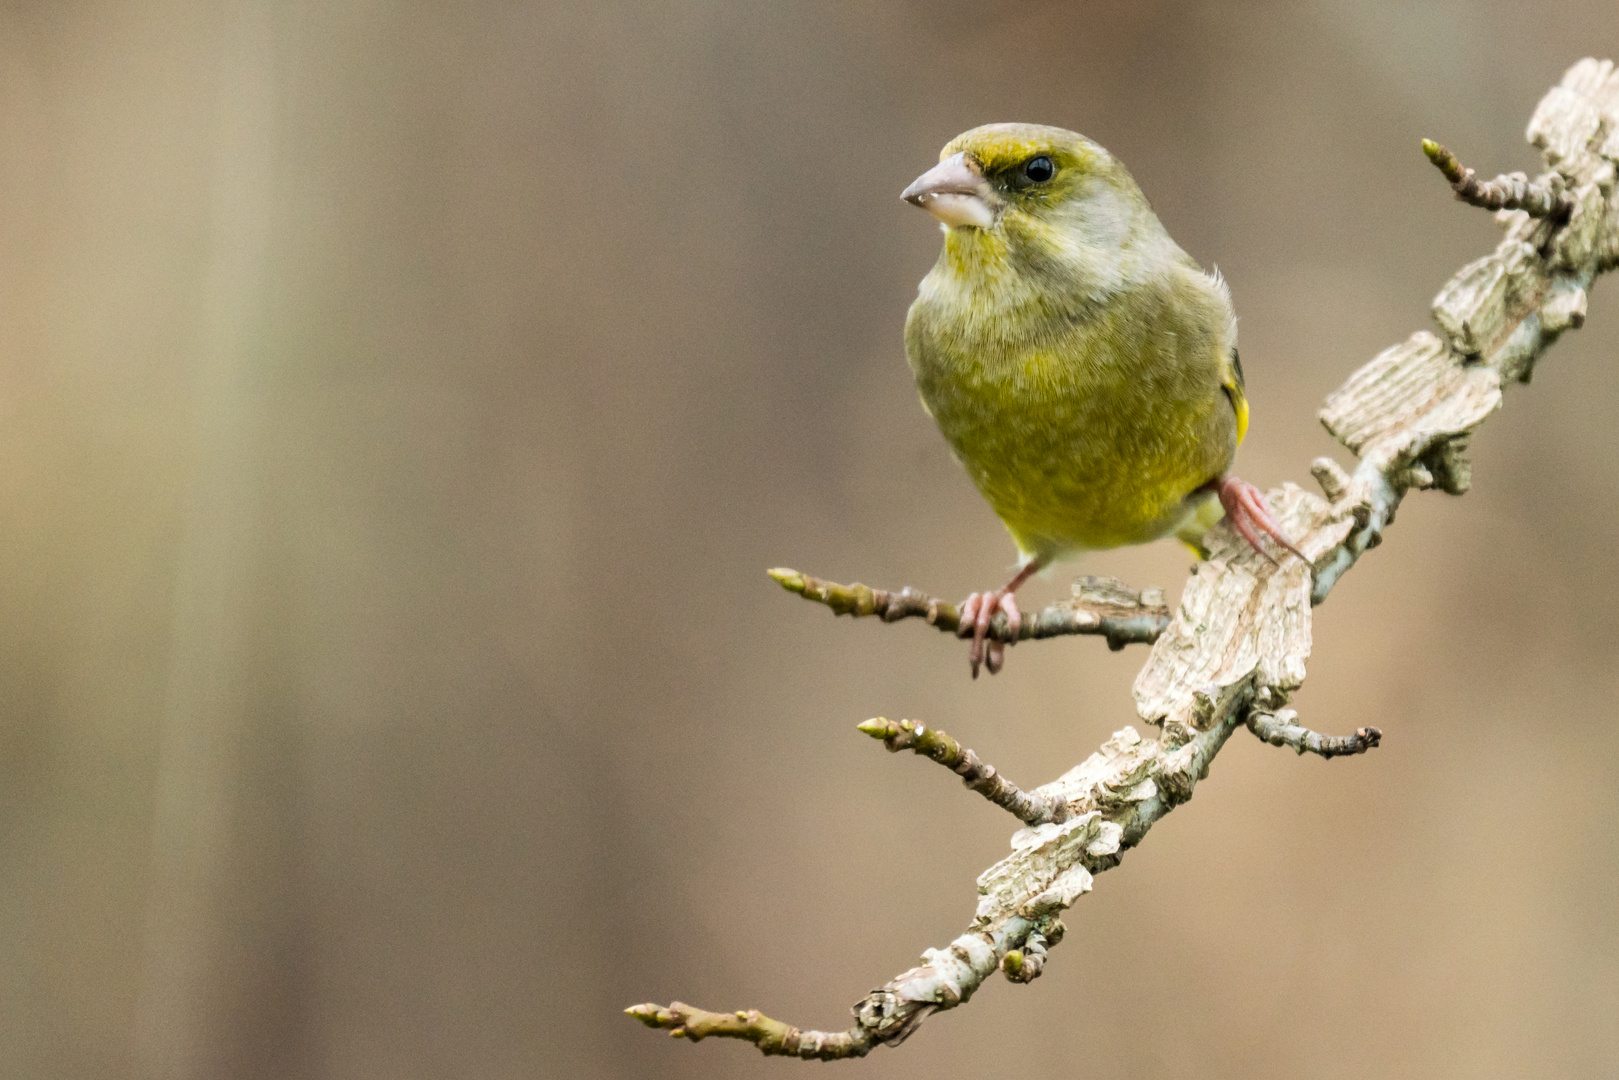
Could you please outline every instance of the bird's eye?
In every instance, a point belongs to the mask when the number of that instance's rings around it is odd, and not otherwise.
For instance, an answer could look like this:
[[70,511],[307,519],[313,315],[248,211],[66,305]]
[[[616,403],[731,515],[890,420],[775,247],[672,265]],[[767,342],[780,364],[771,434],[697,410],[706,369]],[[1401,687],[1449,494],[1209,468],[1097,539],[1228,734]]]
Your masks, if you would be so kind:
[[1055,166],[1050,158],[1042,155],[1034,157],[1024,163],[1022,170],[1028,180],[1035,183],[1042,183],[1051,179],[1056,171]]

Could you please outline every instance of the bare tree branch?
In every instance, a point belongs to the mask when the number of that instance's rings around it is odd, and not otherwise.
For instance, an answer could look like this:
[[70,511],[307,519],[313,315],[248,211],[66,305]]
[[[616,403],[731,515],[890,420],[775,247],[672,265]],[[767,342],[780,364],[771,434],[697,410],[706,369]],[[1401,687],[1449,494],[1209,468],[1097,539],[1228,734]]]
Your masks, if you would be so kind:
[[[803,1033],[753,1012],[713,1014],[682,1005],[637,1007],[629,1011],[649,1024],[695,1039],[714,1034],[749,1039],[766,1052],[828,1058],[862,1055],[878,1044],[898,1045],[930,1014],[962,1004],[998,968],[1016,982],[1038,973],[1059,933],[1058,915],[1092,887],[1094,875],[1115,866],[1161,817],[1188,798],[1233,730],[1247,724],[1264,739],[1323,754],[1364,751],[1381,738],[1374,728],[1336,739],[1296,726],[1286,704],[1303,680],[1311,646],[1311,611],[1365,552],[1378,545],[1408,490],[1433,488],[1460,495],[1471,484],[1466,446],[1473,432],[1501,403],[1503,386],[1528,380],[1536,361],[1564,330],[1583,324],[1588,289],[1597,275],[1619,264],[1619,204],[1614,191],[1619,152],[1619,79],[1611,62],[1586,59],[1573,66],[1537,107],[1527,133],[1544,154],[1548,174],[1497,196],[1523,205],[1496,215],[1507,234],[1495,252],[1463,268],[1440,292],[1432,308],[1441,333],[1420,332],[1376,356],[1326,401],[1320,419],[1361,461],[1351,474],[1326,458],[1311,465],[1327,500],[1287,483],[1267,496],[1278,519],[1312,562],[1271,565],[1221,524],[1206,537],[1212,556],[1195,568],[1171,621],[1161,629],[1133,689],[1139,719],[1161,729],[1156,740],[1125,726],[1084,762],[1028,795],[1066,809],[1063,817],[1016,831],[1010,854],[979,876],[977,911],[966,932],[855,1004],[853,1028],[839,1034]],[[946,630],[945,606],[918,595],[830,585],[783,571],[782,584],[849,614],[922,615]],[[1531,217],[1532,195],[1562,190],[1568,212]],[[936,760],[977,762],[951,740]]]
[[962,776],[965,785],[1029,825],[1067,820],[1067,805],[1055,796],[1026,793],[998,773],[993,767],[982,762],[972,750],[963,747],[954,739],[939,729],[929,729],[919,721],[902,720],[896,723],[880,717],[859,724],[857,729],[883,742],[890,752],[910,749],[943,765]]
[[1272,715],[1258,711],[1250,711],[1246,722],[1248,727],[1259,739],[1275,746],[1290,746],[1300,755],[1310,752],[1325,758],[1361,754],[1379,745],[1382,737],[1381,730],[1375,727],[1362,727],[1350,736],[1333,736],[1323,735],[1296,724],[1297,713],[1290,709],[1283,709]]
[[[1110,648],[1116,651],[1131,643],[1152,643],[1169,623],[1170,615],[1161,589],[1133,590],[1115,578],[1082,576],[1074,582],[1071,599],[1054,603],[1023,618],[1017,641],[1069,635],[1098,635],[1106,638]],[[787,590],[830,607],[836,615],[875,616],[887,623],[917,616],[942,631],[964,638],[972,636],[972,626],[962,626],[958,606],[907,587],[897,591],[875,589],[859,583],[847,586],[819,579],[792,569],[778,568],[767,573]],[[997,612],[991,621],[988,638],[1013,644],[1004,613]]]
[[1572,208],[1572,203],[1565,197],[1562,177],[1554,172],[1534,182],[1521,172],[1500,175],[1489,181],[1478,181],[1474,170],[1463,166],[1451,151],[1434,141],[1423,139],[1422,146],[1424,152],[1451,184],[1459,200],[1489,210],[1522,210],[1533,217],[1564,217]]
[[698,1041],[711,1036],[739,1039],[754,1043],[766,1055],[798,1056],[808,1059],[833,1060],[850,1057],[863,1057],[875,1044],[870,1032],[858,1026],[850,1031],[836,1033],[805,1031],[764,1016],[756,1010],[716,1013],[675,1002],[666,1008],[650,1003],[634,1006],[624,1011],[650,1027],[668,1029],[673,1037]]

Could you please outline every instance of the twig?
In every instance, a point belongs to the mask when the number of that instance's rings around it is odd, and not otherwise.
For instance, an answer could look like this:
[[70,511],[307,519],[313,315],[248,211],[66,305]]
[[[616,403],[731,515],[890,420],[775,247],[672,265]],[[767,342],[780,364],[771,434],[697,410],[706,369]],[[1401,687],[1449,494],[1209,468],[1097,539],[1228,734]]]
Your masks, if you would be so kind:
[[1291,746],[1301,755],[1308,751],[1324,758],[1361,754],[1379,745],[1383,733],[1377,727],[1362,727],[1350,736],[1335,736],[1323,735],[1296,724],[1297,713],[1290,709],[1283,709],[1272,715],[1257,711],[1249,712],[1247,727],[1261,740],[1275,746]]
[[699,1041],[710,1036],[741,1039],[753,1043],[766,1055],[796,1056],[807,1059],[834,1060],[851,1057],[863,1057],[875,1043],[869,1032],[859,1026],[844,1032],[804,1031],[764,1016],[757,1010],[739,1010],[733,1013],[716,1013],[675,1002],[666,1008],[650,1003],[634,1006],[624,1011],[652,1028],[668,1029],[672,1037]]
[[1544,177],[1531,182],[1523,172],[1503,174],[1489,181],[1479,181],[1473,169],[1463,166],[1451,151],[1434,141],[1423,139],[1422,148],[1430,160],[1444,175],[1456,193],[1458,199],[1474,206],[1494,211],[1504,210],[1522,210],[1533,217],[1566,218],[1573,205],[1564,193],[1562,176],[1552,171]]
[[1050,794],[1025,792],[999,774],[993,766],[983,763],[976,754],[942,731],[928,728],[920,721],[902,720],[897,723],[878,717],[858,725],[858,730],[883,742],[890,752],[909,749],[952,770],[961,776],[965,785],[1026,823],[1032,825],[1064,821],[1069,816],[1066,802]]
[[[1116,651],[1131,643],[1153,643],[1170,620],[1162,589],[1132,590],[1117,579],[1085,576],[1076,580],[1071,600],[1056,602],[1024,617],[1017,641],[1071,635],[1098,635],[1106,638],[1110,648]],[[835,614],[859,617],[876,615],[884,623],[919,617],[940,630],[963,638],[971,636],[971,627],[962,627],[958,606],[908,587],[895,591],[872,588],[860,583],[845,586],[782,567],[767,571],[784,589],[830,607]],[[988,636],[995,641],[1011,642],[1004,614],[998,612],[991,622]]]

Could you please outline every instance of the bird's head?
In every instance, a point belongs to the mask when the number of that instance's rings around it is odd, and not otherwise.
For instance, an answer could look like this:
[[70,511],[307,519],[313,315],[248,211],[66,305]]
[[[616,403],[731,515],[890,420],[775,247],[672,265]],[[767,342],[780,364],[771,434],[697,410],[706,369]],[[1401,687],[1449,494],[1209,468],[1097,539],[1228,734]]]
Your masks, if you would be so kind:
[[901,194],[903,199],[933,214],[948,228],[992,228],[1006,212],[1043,217],[1078,194],[1086,177],[1112,161],[1107,152],[1076,133],[1064,129],[1035,125],[1003,123],[977,127],[953,139],[941,152],[939,164],[922,175]]
[[990,248],[1011,255],[1015,263],[1052,258],[1087,258],[1120,253],[1160,229],[1143,195],[1122,165],[1100,146],[1073,131],[1041,125],[1000,123],[975,128],[958,136],[944,147],[938,164],[918,178],[901,195],[907,201],[929,212],[941,222],[948,236],[947,248],[984,257]]

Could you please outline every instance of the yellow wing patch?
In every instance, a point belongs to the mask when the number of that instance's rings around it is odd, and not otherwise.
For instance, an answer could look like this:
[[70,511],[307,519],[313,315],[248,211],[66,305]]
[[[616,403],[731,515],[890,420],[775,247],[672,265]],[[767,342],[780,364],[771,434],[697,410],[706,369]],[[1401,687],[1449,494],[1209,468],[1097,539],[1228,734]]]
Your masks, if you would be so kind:
[[1249,425],[1249,409],[1244,390],[1244,381],[1239,358],[1234,348],[1222,373],[1222,385],[1231,403],[1236,415],[1236,432],[1238,446],[1244,441]]

